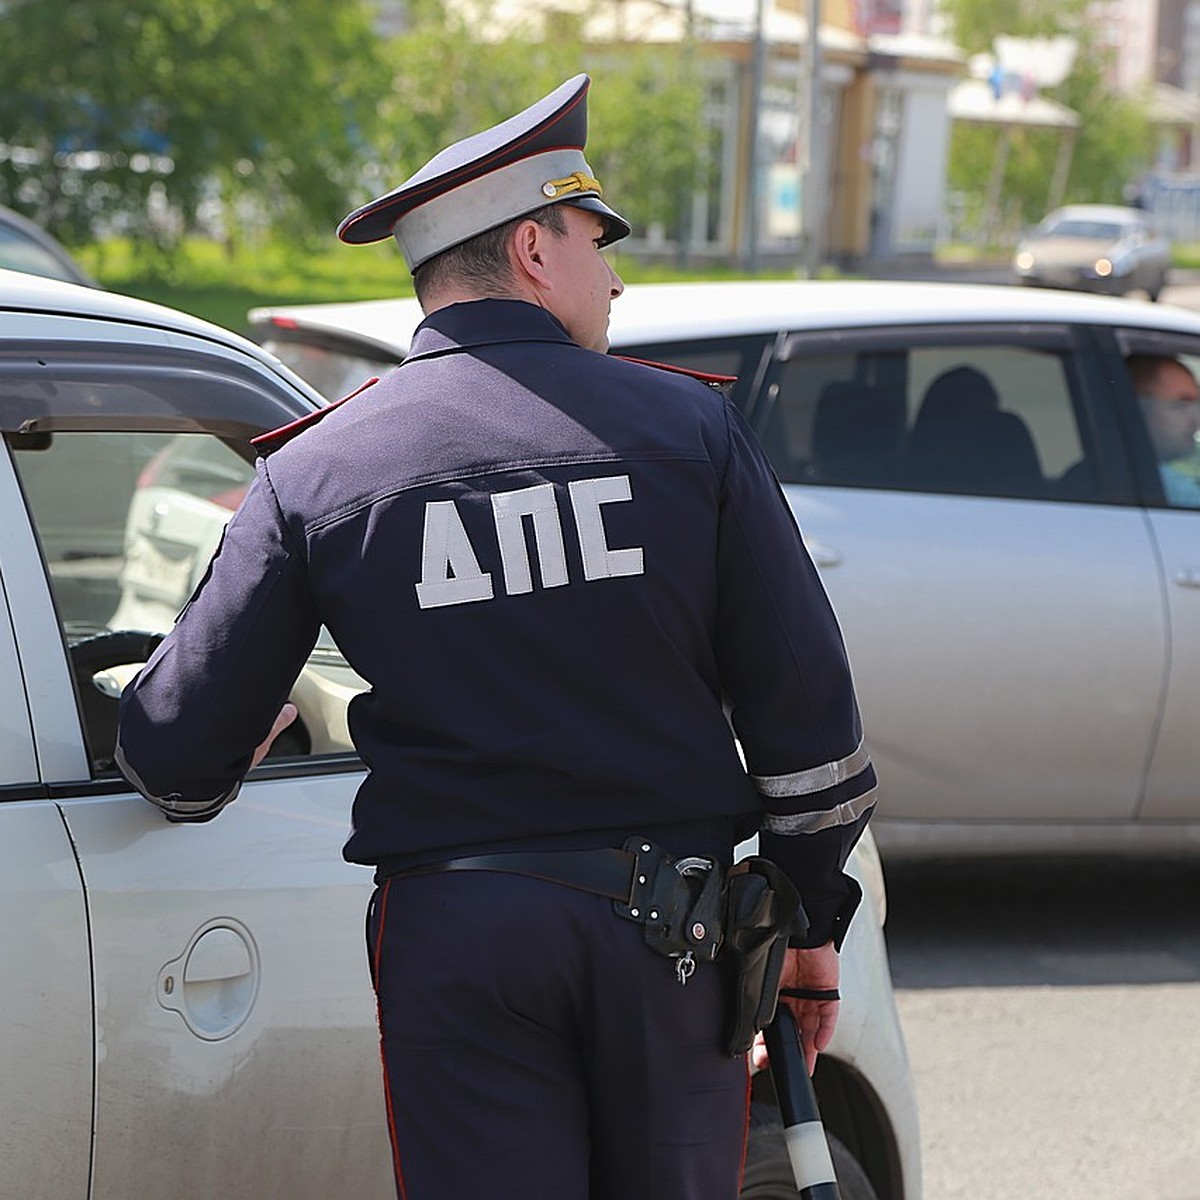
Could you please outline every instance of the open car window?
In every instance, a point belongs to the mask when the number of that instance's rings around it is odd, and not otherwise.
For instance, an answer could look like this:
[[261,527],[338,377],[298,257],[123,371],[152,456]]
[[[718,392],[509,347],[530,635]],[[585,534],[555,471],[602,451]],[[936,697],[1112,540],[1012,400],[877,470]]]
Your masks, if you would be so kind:
[[[62,634],[77,687],[80,717],[94,777],[112,773],[118,697],[187,603],[255,473],[249,437],[296,415],[253,378],[221,360],[160,355],[100,356],[86,363],[76,356],[61,357],[39,373],[36,361],[0,363],[0,413],[30,516],[40,544]],[[350,699],[365,687],[324,631],[293,693],[301,717],[276,744],[272,757],[352,755],[345,713]]]

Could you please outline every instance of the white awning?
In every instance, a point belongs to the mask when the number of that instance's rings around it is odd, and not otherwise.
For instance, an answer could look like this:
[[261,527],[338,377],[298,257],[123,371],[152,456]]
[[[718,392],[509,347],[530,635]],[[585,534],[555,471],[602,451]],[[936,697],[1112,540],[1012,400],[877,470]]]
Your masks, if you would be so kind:
[[948,108],[952,118],[958,120],[1005,125],[1074,129],[1080,126],[1080,117],[1075,111],[1053,101],[1037,96],[1026,99],[1015,93],[1007,93],[997,99],[990,85],[982,80],[966,79],[955,86],[948,94]]

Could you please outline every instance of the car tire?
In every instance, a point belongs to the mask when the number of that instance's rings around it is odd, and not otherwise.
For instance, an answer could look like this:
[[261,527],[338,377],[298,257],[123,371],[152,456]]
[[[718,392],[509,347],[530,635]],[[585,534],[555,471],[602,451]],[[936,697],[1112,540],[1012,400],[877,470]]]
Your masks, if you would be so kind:
[[[778,1111],[772,1104],[754,1103],[751,1107],[746,1160],[739,1200],[795,1200],[799,1196],[785,1142],[782,1121]],[[862,1166],[847,1147],[835,1136],[827,1133],[831,1159],[842,1200],[878,1200],[878,1195]]]

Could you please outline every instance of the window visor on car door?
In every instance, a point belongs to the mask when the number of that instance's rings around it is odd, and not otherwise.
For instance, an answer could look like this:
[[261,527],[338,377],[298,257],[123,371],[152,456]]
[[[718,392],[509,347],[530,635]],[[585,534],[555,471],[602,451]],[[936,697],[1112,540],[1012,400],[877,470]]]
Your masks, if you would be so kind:
[[786,339],[755,423],[783,482],[1019,498],[1119,502],[1131,499],[1130,479],[1106,414],[1098,416],[1089,399],[1098,390],[1082,349],[1088,333],[1065,325],[966,325],[868,328],[847,333],[794,333]]
[[[112,752],[119,692],[166,632],[194,589],[253,475],[252,436],[309,411],[302,400],[249,361],[179,348],[55,342],[0,353],[0,419],[37,536],[73,678],[92,776],[116,779]],[[346,704],[362,687],[325,635],[315,650],[294,695],[302,717],[277,745],[279,754],[345,754],[351,750],[345,719]]]

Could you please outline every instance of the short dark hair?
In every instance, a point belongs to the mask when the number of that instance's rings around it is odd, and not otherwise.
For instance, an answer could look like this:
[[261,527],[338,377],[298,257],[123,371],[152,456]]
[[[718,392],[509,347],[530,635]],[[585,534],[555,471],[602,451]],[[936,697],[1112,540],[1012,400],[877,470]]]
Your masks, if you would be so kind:
[[509,221],[446,250],[421,265],[414,274],[414,286],[418,300],[423,306],[427,297],[440,287],[452,281],[478,287],[486,293],[505,289],[512,280],[512,269],[508,253],[509,242],[517,227],[526,220],[532,220],[559,236],[565,236],[567,228],[560,204],[551,204]]

